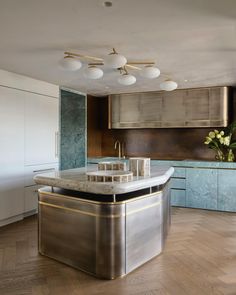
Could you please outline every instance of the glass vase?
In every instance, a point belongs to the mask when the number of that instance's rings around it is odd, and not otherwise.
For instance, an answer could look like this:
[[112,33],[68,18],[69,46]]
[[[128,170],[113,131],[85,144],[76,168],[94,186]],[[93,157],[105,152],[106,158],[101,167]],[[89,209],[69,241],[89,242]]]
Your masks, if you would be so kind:
[[215,156],[216,160],[221,161],[221,162],[225,160],[225,157],[223,152],[219,149],[217,151],[217,155]]
[[232,149],[229,149],[227,155],[227,161],[229,162],[233,162],[234,160],[234,155]]

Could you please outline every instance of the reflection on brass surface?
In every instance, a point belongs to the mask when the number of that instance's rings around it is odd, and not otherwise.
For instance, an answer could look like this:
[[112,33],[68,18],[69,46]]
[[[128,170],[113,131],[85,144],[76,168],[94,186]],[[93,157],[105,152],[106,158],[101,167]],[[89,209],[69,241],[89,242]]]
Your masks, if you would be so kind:
[[[136,198],[130,202],[121,202],[121,204],[96,202],[95,204],[85,199],[64,197],[62,189],[60,194],[40,192],[39,211],[39,252],[42,254],[101,278],[108,279],[113,279],[123,276],[151,259],[161,253],[168,230],[170,221],[170,197],[169,182],[163,188],[163,192],[157,192]],[[148,192],[140,190],[139,194]],[[85,198],[87,194],[80,194]],[[127,196],[136,195],[137,192]],[[157,186],[152,189],[159,189]],[[71,193],[67,190],[67,194]]]
[[[226,127],[228,122],[228,87],[207,87],[206,88],[192,89],[181,89],[168,93],[160,91],[133,93],[111,94],[109,98],[110,103],[109,110],[113,114],[108,118],[112,120],[108,123],[111,125],[111,129],[126,129],[149,128],[183,128],[206,127]],[[176,102],[173,108],[172,106],[174,100]],[[197,113],[193,110],[198,109]]]
[[131,211],[125,214],[120,214],[104,215],[96,214],[89,212],[76,209],[66,207],[39,201],[38,203],[41,205],[55,208],[69,211],[81,214],[86,215],[103,218],[118,218],[123,217],[134,214],[141,211],[157,206],[161,204],[161,201],[157,202],[147,206],[145,206],[139,209]]

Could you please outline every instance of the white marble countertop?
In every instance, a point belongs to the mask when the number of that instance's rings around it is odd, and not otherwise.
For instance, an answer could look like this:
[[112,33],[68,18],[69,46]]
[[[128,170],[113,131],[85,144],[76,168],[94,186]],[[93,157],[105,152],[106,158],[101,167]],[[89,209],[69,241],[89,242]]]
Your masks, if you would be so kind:
[[87,192],[89,193],[104,194],[110,195],[111,194],[121,194],[163,184],[166,183],[174,172],[174,168],[169,166],[151,166],[151,175],[146,177],[133,177],[133,180],[129,182],[125,182],[121,183],[117,182],[88,182],[86,172],[97,171],[97,165],[89,165],[86,167],[67,170],[50,172],[50,173],[39,174],[34,177],[34,181],[38,184],[41,185],[57,187],[71,190]]

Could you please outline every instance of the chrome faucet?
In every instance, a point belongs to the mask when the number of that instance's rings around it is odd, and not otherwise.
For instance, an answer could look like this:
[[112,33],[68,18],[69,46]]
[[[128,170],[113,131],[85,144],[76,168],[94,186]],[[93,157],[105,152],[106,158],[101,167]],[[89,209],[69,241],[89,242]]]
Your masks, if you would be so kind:
[[118,146],[118,155],[120,160],[121,156],[121,144],[119,140],[116,140],[114,146],[115,151],[117,148],[117,144]]

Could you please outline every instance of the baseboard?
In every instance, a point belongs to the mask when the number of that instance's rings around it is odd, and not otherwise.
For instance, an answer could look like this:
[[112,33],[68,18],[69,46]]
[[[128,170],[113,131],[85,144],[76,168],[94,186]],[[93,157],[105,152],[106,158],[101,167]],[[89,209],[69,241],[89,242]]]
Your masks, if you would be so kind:
[[24,218],[34,215],[38,213],[38,211],[39,210],[35,209],[28,212],[25,212],[23,215]]
[[23,220],[24,216],[23,214],[19,214],[19,215],[11,217],[6,219],[0,220],[0,227],[7,225],[11,223],[17,222],[18,221]]
[[0,221],[0,227],[13,223],[18,221],[23,220],[23,219],[36,214],[38,213],[38,210],[37,209],[21,214],[19,214],[19,215],[8,218],[1,220]]

